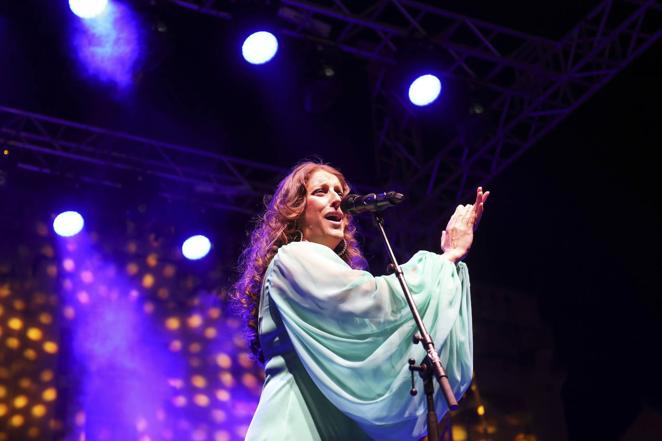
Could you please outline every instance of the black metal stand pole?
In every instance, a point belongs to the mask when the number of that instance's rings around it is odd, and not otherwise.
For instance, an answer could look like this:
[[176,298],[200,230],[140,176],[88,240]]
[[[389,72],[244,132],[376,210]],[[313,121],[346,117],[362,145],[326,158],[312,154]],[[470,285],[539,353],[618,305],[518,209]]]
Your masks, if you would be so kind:
[[[421,342],[425,349],[427,354],[426,360],[422,363],[420,367],[412,367],[410,361],[410,369],[415,370],[419,370],[423,374],[426,369],[434,375],[439,383],[443,394],[450,410],[456,410],[458,405],[444,369],[439,358],[431,338],[421,318],[405,280],[404,275],[397,261],[383,226],[383,217],[379,214],[375,212],[374,217],[385,244],[394,270],[419,331],[419,335],[415,336],[414,343]],[[434,418],[434,424],[428,426],[429,435],[433,429],[437,436],[436,438],[430,438],[431,440],[438,441],[437,419],[435,414],[431,416]],[[429,398],[428,403],[432,408],[434,414],[434,406],[433,399]],[[430,390],[433,391],[433,384],[430,380],[429,385]],[[428,408],[428,420],[431,420],[430,408]],[[428,387],[426,383],[425,389],[427,393]]]

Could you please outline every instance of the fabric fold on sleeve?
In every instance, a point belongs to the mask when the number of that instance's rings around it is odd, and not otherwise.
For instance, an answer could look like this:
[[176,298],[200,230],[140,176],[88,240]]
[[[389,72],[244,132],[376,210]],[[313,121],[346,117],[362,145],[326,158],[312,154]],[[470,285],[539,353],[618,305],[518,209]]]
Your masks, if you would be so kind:
[[[265,276],[264,289],[276,305],[296,352],[314,383],[336,407],[359,424],[372,438],[383,439],[419,438],[425,434],[426,412],[422,381],[419,376],[415,376],[420,393],[413,398],[409,393],[410,386],[409,357],[421,361],[425,355],[422,345],[412,345],[412,337],[417,329],[396,277],[392,275],[375,277],[368,272],[352,269],[328,247],[310,242],[297,242],[281,247]],[[470,294],[468,272],[465,263],[454,264],[438,254],[420,251],[402,266],[407,284],[441,359],[456,397],[460,398],[471,382],[473,365],[473,349]],[[447,410],[446,403],[435,383],[437,415],[440,419]]]

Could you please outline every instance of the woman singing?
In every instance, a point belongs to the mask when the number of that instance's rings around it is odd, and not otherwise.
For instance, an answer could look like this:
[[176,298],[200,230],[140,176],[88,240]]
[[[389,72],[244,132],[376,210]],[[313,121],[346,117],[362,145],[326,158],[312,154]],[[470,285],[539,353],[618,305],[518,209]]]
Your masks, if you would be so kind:
[[[350,191],[344,176],[335,168],[322,164],[307,162],[297,166],[280,183],[254,231],[240,261],[241,276],[235,285],[233,295],[247,322],[253,351],[265,364],[266,377],[261,397],[247,434],[247,440],[305,440],[416,439],[426,435],[426,407],[424,394],[411,397],[408,358],[423,359],[426,353],[421,345],[412,345],[412,337],[417,329],[396,278],[392,275],[376,277],[363,270],[365,261],[357,245],[351,217],[340,209],[341,198]],[[456,397],[460,397],[469,386],[472,376],[472,335],[469,279],[466,265],[460,261],[470,248],[474,231],[489,193],[478,188],[474,205],[458,206],[441,236],[442,255],[421,250],[401,267],[423,320],[435,344]],[[437,387],[435,399],[437,415],[441,418],[448,408]]]

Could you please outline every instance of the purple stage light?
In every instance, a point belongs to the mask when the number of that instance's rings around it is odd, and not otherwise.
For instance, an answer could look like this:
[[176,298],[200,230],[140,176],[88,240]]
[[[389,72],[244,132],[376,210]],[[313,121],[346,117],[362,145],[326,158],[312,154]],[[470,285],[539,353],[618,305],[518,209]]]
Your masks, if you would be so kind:
[[275,55],[278,49],[278,42],[276,38],[272,33],[264,31],[260,31],[252,34],[246,38],[242,46],[242,54],[245,60],[250,63],[256,65],[263,64],[271,60]]
[[83,75],[93,78],[101,82],[115,86],[118,91],[130,90],[141,61],[141,48],[142,44],[138,21],[133,10],[121,3],[114,2],[108,5],[103,16],[93,20],[77,20],[72,37],[72,44],[80,64]]
[[53,229],[59,236],[66,237],[70,237],[79,233],[82,229],[84,225],[84,219],[77,211],[67,211],[59,214],[53,221]]
[[72,12],[77,16],[81,18],[86,19],[93,18],[99,16],[105,9],[108,3],[108,0],[69,0],[69,5]]
[[442,86],[439,78],[431,74],[427,74],[419,77],[412,82],[409,88],[409,98],[412,103],[417,106],[425,106],[430,104],[436,100],[441,92]]
[[196,235],[191,237],[184,241],[182,245],[182,252],[185,257],[190,260],[198,260],[206,256],[210,250],[211,246],[210,240],[206,237],[202,235]]

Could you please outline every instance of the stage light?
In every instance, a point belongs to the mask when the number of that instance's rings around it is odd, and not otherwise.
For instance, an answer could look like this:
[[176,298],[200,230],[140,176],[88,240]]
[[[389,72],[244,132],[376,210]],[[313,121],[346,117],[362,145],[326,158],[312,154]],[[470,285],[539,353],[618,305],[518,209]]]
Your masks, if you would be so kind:
[[53,228],[58,235],[65,237],[70,237],[79,233],[82,229],[84,225],[84,219],[78,212],[72,211],[67,211],[58,215],[53,222]]
[[185,257],[190,260],[197,260],[202,258],[206,256],[210,250],[211,246],[211,243],[208,238],[202,235],[196,235],[191,237],[184,241],[182,245],[182,252]]
[[245,60],[250,63],[256,65],[264,64],[272,59],[275,55],[278,49],[278,42],[276,38],[272,33],[265,31],[260,31],[252,34],[245,39],[242,46],[242,54]]
[[69,0],[69,5],[72,12],[77,16],[81,18],[86,19],[93,18],[101,14],[105,9],[108,3],[108,0]]
[[412,103],[417,106],[425,106],[430,104],[436,100],[440,93],[442,86],[440,80],[435,75],[427,74],[419,77],[412,82],[409,88],[409,98]]

